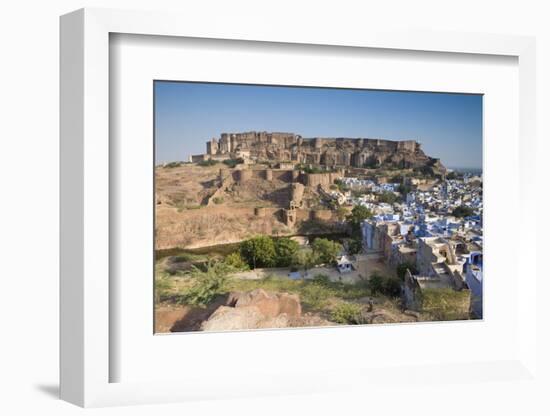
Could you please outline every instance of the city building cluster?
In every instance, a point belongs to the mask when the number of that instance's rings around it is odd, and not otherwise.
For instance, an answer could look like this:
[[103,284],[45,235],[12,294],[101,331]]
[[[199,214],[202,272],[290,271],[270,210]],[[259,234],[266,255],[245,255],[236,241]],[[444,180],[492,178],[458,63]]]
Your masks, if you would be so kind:
[[[483,240],[483,230],[482,177],[469,174],[457,178],[433,181],[408,180],[403,185],[396,183],[378,183],[373,180],[350,177],[342,178],[341,183],[346,186],[343,191],[332,191],[333,198],[345,204],[366,206],[373,213],[372,217],[362,223],[363,249],[368,254],[379,254],[390,266],[409,265],[413,283],[423,288],[451,288],[456,290],[469,289],[471,293],[471,306],[473,315],[482,318]],[[395,202],[379,202],[380,194],[386,192],[394,193],[396,197]],[[405,190],[404,194],[397,192]]]

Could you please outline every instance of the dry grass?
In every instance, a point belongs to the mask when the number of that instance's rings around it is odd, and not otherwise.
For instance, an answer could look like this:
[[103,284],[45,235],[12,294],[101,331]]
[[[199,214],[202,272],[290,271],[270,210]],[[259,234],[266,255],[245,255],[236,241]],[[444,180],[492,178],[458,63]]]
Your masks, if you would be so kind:
[[430,321],[439,321],[466,320],[470,319],[470,291],[466,290],[458,291],[451,289],[423,289],[423,320]]

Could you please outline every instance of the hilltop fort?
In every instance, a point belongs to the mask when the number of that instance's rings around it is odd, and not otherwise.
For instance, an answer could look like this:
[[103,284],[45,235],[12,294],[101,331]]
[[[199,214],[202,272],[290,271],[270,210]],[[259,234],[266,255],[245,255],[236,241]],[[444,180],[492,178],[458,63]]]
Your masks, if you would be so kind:
[[396,191],[401,184],[402,191],[416,187],[431,187],[445,178],[446,170],[438,159],[426,155],[416,140],[395,141],[371,138],[305,138],[293,133],[252,132],[223,134],[206,142],[206,153],[191,157],[190,163],[176,162],[156,167],[156,230],[157,248],[185,247],[190,248],[237,242],[259,233],[274,236],[302,234],[307,235],[336,233],[344,231],[342,217],[349,206],[348,201],[354,198],[346,181],[355,180],[365,184],[359,191],[366,195],[365,204],[382,198],[391,201],[405,196]]
[[427,156],[421,148],[421,144],[414,140],[405,140],[399,141],[371,138],[326,138],[322,137],[308,138],[292,133],[268,132],[260,132],[252,131],[240,133],[222,133],[219,138],[213,138],[206,143],[206,153],[192,156],[190,161],[195,162],[210,160],[222,161],[228,159],[240,158],[252,162],[284,162],[315,165],[330,167],[417,169],[433,175],[442,175],[447,171],[438,159]]

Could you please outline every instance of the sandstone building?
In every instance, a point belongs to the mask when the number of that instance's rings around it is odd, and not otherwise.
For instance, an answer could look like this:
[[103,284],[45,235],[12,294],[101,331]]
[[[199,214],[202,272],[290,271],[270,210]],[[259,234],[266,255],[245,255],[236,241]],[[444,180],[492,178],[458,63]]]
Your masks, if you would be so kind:
[[334,167],[374,168],[379,167],[409,169],[407,168],[425,169],[426,173],[437,174],[445,174],[445,168],[438,159],[427,156],[423,151],[420,144],[414,140],[394,141],[390,140],[367,138],[305,138],[294,133],[262,132],[253,131],[241,133],[222,133],[219,139],[214,138],[206,143],[206,154],[191,156],[194,162],[211,159],[222,159],[242,157],[254,161],[266,161],[291,162]]

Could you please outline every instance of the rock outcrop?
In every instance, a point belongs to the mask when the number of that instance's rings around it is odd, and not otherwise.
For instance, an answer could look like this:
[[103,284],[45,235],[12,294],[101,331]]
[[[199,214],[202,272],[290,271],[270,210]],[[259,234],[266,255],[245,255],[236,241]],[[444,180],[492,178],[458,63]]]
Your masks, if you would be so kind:
[[331,323],[319,317],[309,314],[302,315],[300,300],[298,295],[286,293],[271,293],[259,288],[249,292],[235,292],[230,294],[225,305],[218,307],[214,313],[200,326],[202,331],[217,331],[278,328],[312,326],[320,326],[331,325]]
[[289,321],[287,315],[282,315],[271,318],[264,316],[257,307],[253,306],[245,307],[236,307],[220,306],[200,328],[204,331],[216,331],[239,330],[250,329],[273,328],[280,328],[289,326]]

